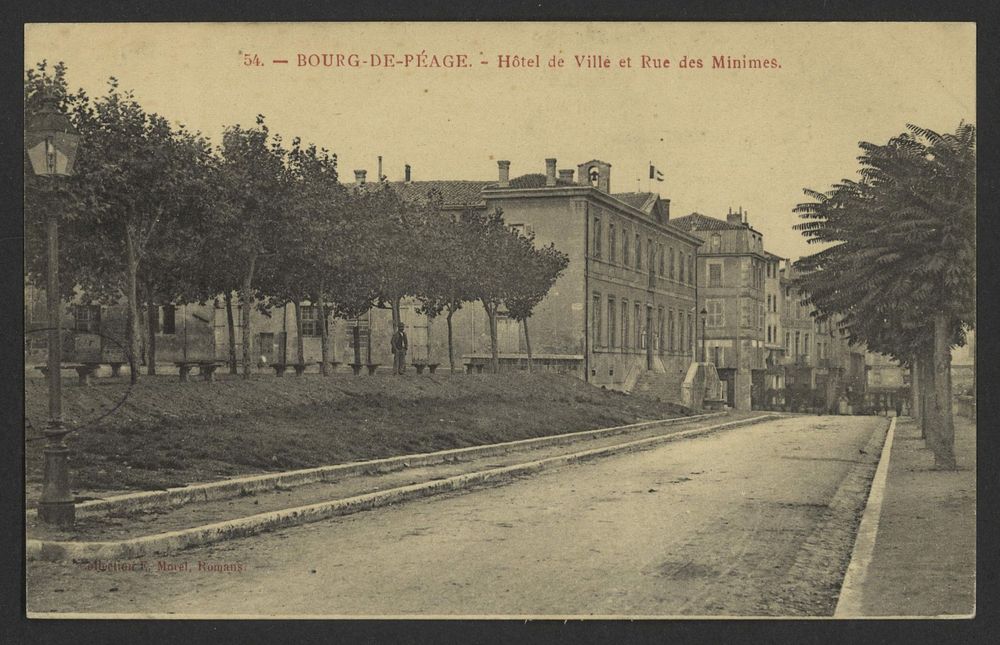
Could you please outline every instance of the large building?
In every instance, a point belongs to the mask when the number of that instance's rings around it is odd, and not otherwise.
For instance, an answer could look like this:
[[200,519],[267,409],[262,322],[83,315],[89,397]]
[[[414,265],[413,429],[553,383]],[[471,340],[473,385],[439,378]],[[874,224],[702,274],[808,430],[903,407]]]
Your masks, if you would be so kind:
[[740,410],[763,407],[766,381],[765,289],[765,268],[772,261],[764,251],[762,235],[750,226],[745,213],[741,209],[736,212],[729,211],[725,220],[694,213],[676,219],[675,225],[698,237],[701,243],[697,253],[698,297],[698,312],[705,311],[704,338],[707,360],[715,364],[730,404]]
[[848,397],[854,407],[864,404],[863,394],[867,387],[865,376],[865,347],[850,344],[846,334],[834,320],[817,320],[813,308],[807,304],[794,285],[798,270],[794,262],[784,261],[779,273],[780,286],[782,291],[781,324],[784,336],[785,405],[792,409],[834,409],[841,397]]
[[[610,164],[595,159],[568,169],[557,169],[556,159],[545,160],[545,172],[511,178],[509,161],[498,161],[498,181],[479,186],[479,192],[459,190],[453,182],[412,182],[398,187],[409,198],[433,188],[443,195],[456,195],[454,208],[502,209],[507,225],[533,235],[540,246],[552,243],[569,257],[569,266],[530,318],[533,355],[540,368],[570,372],[593,384],[622,390],[647,389],[667,399],[677,399],[686,370],[693,358],[695,307],[694,257],[699,240],[671,225],[669,201],[653,193],[612,193]],[[454,317],[456,351],[467,363],[487,362],[490,349],[487,320],[479,303],[468,303]],[[497,327],[502,370],[524,365],[527,348],[518,323],[502,316]],[[434,322],[428,339],[433,353],[441,359],[447,355],[445,327]]]

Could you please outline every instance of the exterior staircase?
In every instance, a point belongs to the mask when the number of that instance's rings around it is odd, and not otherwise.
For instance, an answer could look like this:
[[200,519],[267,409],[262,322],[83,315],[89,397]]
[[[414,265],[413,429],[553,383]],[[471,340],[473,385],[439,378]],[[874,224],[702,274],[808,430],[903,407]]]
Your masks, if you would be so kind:
[[631,390],[631,394],[645,396],[649,398],[657,398],[664,401],[681,403],[681,389],[683,376],[679,379],[675,375],[661,372],[642,370],[635,385]]

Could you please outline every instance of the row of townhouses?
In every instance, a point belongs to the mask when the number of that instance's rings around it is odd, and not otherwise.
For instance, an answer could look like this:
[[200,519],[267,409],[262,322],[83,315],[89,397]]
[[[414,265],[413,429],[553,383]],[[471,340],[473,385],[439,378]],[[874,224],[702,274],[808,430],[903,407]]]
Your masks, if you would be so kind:
[[[539,244],[553,243],[570,258],[569,266],[530,319],[534,367],[572,374],[595,385],[626,391],[649,391],[667,400],[680,401],[681,386],[690,363],[701,360],[716,364],[726,399],[734,408],[832,408],[842,396],[855,398],[882,387],[892,391],[906,386],[904,371],[880,357],[867,357],[864,348],[851,346],[835,325],[817,322],[794,289],[795,263],[765,251],[763,237],[742,209],[720,218],[695,213],[671,219],[670,200],[651,192],[612,192],[611,165],[598,159],[560,170],[555,159],[545,160],[545,172],[511,177],[509,161],[499,161],[497,181],[410,181],[408,166],[405,181],[390,183],[407,200],[424,200],[434,193],[442,198],[445,211],[502,209],[507,225],[533,235]],[[158,362],[229,358],[227,311],[220,297],[215,303],[160,306],[154,328]],[[65,325],[73,331],[66,342],[67,360],[106,360],[123,352],[124,308],[76,303],[68,308]],[[329,330],[334,361],[355,362],[354,338],[359,337],[362,362],[390,365],[391,316],[389,310],[374,309],[357,320],[332,320]],[[264,314],[251,313],[252,347],[258,366],[295,361],[297,342],[294,306]],[[453,318],[455,357],[470,369],[490,361],[489,323],[479,303],[467,303]],[[404,302],[401,315],[408,331],[411,361],[448,363],[446,322],[419,314],[417,302]],[[497,328],[502,371],[525,367],[527,356],[521,325],[501,315]],[[46,326],[43,296],[29,286],[26,293],[27,363],[43,361],[45,334],[30,332]],[[300,306],[305,362],[320,360],[319,309],[306,302]],[[362,190],[366,183],[366,171],[357,170],[354,183]],[[243,343],[238,319],[235,343]],[[879,384],[869,383],[868,373],[878,375]]]

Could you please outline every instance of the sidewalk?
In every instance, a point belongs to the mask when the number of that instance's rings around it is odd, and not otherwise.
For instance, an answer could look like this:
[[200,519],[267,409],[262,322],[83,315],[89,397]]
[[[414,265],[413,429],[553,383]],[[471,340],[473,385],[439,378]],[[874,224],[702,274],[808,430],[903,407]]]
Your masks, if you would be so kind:
[[860,616],[906,616],[921,617],[944,616],[972,616],[975,610],[976,519],[976,425],[967,418],[955,416],[955,448],[959,471],[933,471],[933,454],[924,447],[917,424],[908,417],[902,417],[896,427],[874,550],[865,576],[860,599]]

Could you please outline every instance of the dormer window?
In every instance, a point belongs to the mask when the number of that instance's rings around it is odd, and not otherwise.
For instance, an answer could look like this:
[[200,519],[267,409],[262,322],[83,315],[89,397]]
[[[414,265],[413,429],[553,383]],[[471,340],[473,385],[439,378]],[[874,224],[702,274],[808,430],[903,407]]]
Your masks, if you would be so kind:
[[590,168],[588,172],[588,176],[589,182],[592,187],[597,187],[600,176],[600,170],[595,166]]

